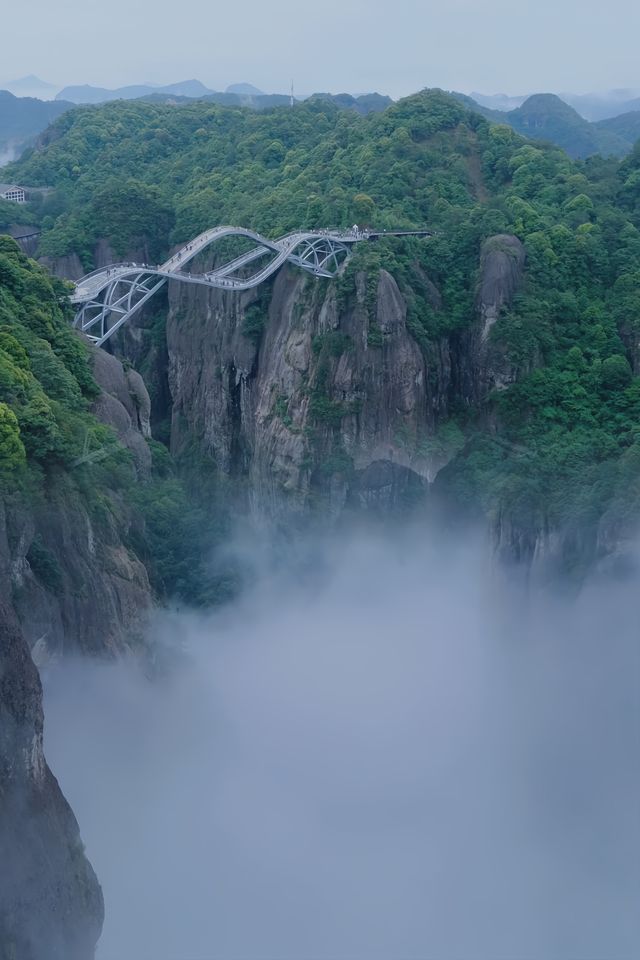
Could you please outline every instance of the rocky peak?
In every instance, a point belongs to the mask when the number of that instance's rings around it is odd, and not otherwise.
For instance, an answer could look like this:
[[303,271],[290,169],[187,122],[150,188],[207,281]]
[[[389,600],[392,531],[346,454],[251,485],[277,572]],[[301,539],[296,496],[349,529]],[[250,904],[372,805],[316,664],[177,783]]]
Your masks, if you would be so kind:
[[525,260],[525,251],[521,242],[516,236],[501,234],[487,239],[482,245],[480,267],[480,278],[476,298],[476,307],[482,320],[481,340],[486,340],[503,307],[511,303],[522,282]]

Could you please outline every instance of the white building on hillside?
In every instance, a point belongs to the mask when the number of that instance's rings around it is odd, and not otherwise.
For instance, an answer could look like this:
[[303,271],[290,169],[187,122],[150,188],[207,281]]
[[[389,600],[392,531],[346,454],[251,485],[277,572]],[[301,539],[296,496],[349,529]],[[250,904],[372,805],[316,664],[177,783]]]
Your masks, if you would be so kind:
[[20,203],[26,203],[26,193],[24,188],[16,185],[0,183],[0,199]]

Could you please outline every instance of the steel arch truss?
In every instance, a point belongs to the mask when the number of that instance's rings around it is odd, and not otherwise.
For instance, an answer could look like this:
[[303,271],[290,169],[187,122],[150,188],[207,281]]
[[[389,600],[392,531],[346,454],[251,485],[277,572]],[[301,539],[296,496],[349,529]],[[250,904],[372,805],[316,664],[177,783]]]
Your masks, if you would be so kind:
[[148,301],[166,282],[167,278],[152,272],[136,271],[138,272],[116,277],[100,290],[98,298],[87,301],[76,314],[74,325],[99,345],[106,341]]
[[[377,238],[383,235],[355,228],[345,231],[333,230],[299,231],[275,240],[266,239],[253,231],[231,226],[219,226],[204,232],[179,250],[162,265],[155,266],[126,263],[113,265],[99,269],[79,280],[70,299],[78,308],[73,324],[98,345],[102,345],[154,295],[169,279],[227,290],[248,290],[264,282],[288,261],[316,276],[330,278],[335,277],[354,243]],[[185,269],[194,258],[216,241],[229,236],[237,236],[251,241],[254,245],[249,251],[206,273],[192,273]],[[415,231],[388,231],[385,236],[431,236],[430,230]],[[269,262],[247,276],[248,267],[273,253]]]
[[296,247],[297,252],[289,257],[290,261],[318,276],[333,277],[337,274],[342,263],[348,255],[348,247],[343,243],[328,237],[321,237],[313,239],[305,239]]

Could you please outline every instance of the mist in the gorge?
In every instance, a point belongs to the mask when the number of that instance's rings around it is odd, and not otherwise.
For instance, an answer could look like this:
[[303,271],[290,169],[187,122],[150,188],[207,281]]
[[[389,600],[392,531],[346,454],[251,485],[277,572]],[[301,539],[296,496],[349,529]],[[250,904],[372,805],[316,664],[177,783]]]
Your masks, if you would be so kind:
[[152,643],[162,652],[156,672],[126,662],[52,666],[45,673],[47,756],[79,820],[86,848],[103,886],[107,914],[98,960],[299,960],[303,958],[430,958],[571,960],[630,960],[640,955],[639,678],[637,577],[599,582],[571,597],[530,592],[498,571],[473,537],[445,546],[400,535],[360,537],[316,548],[312,560],[262,574],[240,601],[214,614],[165,613],[154,624]]

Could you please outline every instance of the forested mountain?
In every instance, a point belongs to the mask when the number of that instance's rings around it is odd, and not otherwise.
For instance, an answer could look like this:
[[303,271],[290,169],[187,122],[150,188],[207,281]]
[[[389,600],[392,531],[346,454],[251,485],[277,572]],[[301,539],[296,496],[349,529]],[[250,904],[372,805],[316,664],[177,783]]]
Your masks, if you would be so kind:
[[[238,571],[217,565],[211,547],[230,538],[226,512],[292,539],[299,530],[326,530],[366,515],[395,520],[430,510],[448,523],[471,520],[492,531],[494,551],[533,581],[580,584],[594,571],[624,573],[633,561],[640,511],[640,144],[623,161],[601,157],[575,162],[560,148],[532,141],[440,91],[426,91],[364,116],[320,96],[287,109],[249,110],[202,101],[171,105],[136,100],[81,107],[60,115],[23,159],[2,170],[2,179],[53,188],[37,205],[0,204],[0,229],[21,218],[42,230],[37,255],[56,273],[70,278],[116,259],[160,262],[172,248],[214,224],[238,223],[275,237],[303,227],[431,228],[431,238],[388,238],[358,244],[336,279],[314,278],[289,265],[257,289],[238,292],[170,282],[100,351],[74,334],[67,286],[0,236],[0,807],[0,956],[90,957],[102,922],[102,896],[80,842],[78,829],[43,756],[41,687],[31,658],[81,652],[106,657],[143,646],[139,617],[158,599],[206,607],[234,592]],[[517,115],[535,131],[536,103]],[[200,254],[199,270],[214,266],[216,251]],[[369,583],[358,581],[362,605],[368,603]]]
[[628,112],[634,112],[640,109],[640,97],[637,90],[622,89],[600,94],[596,93],[579,95],[571,94],[560,94],[563,100],[576,109],[583,118],[596,123],[603,120],[610,119]]
[[[431,226],[438,234],[430,241],[386,241],[355,254],[344,277],[335,284],[337,330],[348,330],[343,338],[319,339],[310,360],[311,406],[276,382],[269,429],[297,439],[301,452],[295,483],[328,484],[332,476],[355,483],[358,460],[352,438],[374,397],[364,382],[364,365],[385,349],[388,319],[382,303],[397,296],[379,271],[389,271],[406,307],[406,328],[424,359],[429,389],[414,402],[426,404],[424,416],[404,415],[390,425],[391,444],[408,470],[432,479],[446,497],[485,512],[508,538],[541,537],[543,531],[564,530],[569,538],[565,560],[581,568],[638,510],[640,389],[637,327],[640,321],[640,151],[622,163],[594,159],[576,165],[559,149],[527,142],[507,127],[493,125],[446,94],[424,92],[364,118],[321,100],[263,114],[196,103],[177,108],[134,101],[79,109],[58,119],[45,145],[5,172],[7,177],[56,186],[50,214],[43,210],[41,253],[55,259],[77,253],[88,271],[100,244],[106,241],[116,257],[144,244],[153,259],[214,223],[239,223],[276,237],[298,226],[369,224],[379,228]],[[264,358],[277,295],[265,289],[254,305],[241,302],[252,318],[246,337],[248,386]],[[173,351],[181,350],[179,317],[204,318],[213,307],[175,295],[169,310]],[[361,295],[369,306],[368,353],[351,352]],[[344,401],[339,371],[349,357],[356,366]],[[511,277],[509,292],[495,295],[502,287],[486,264]],[[230,457],[223,470],[237,471],[242,461]],[[294,421],[304,408],[305,427],[299,435]],[[365,293],[358,293],[361,275],[368,277]],[[520,244],[527,259],[521,278]],[[174,450],[185,447],[175,434]]]
[[47,125],[70,108],[73,104],[63,101],[44,101],[28,97],[17,97],[5,90],[0,90],[0,160],[5,161],[19,155]]
[[457,98],[471,109],[475,110],[485,117],[497,123],[505,123],[521,134],[532,139],[550,142],[562,148],[574,159],[583,159],[595,155],[623,157],[629,153],[638,137],[633,119],[633,113],[598,123],[593,123],[581,117],[576,110],[554,94],[536,94],[526,99],[520,107],[506,111],[491,109],[475,102],[472,98],[457,94]]
[[[224,92],[210,90],[198,81],[191,80],[160,87],[145,85],[135,85],[112,90],[84,85],[64,88],[55,98],[79,104],[98,104],[120,99],[128,100],[145,99],[155,102],[184,102],[195,99],[203,99],[226,106],[243,106],[262,110],[277,106],[289,106],[290,94],[265,94],[249,83],[231,84]],[[383,110],[392,103],[392,98],[375,93],[355,97],[349,94],[314,93],[311,98],[328,100],[343,108],[353,109],[362,114]]]
[[[52,101],[43,101],[26,97],[16,97],[7,91],[0,90],[0,163],[5,163],[19,156],[56,117],[79,104],[97,104],[119,99],[131,100],[142,99],[158,103],[176,105],[199,99],[229,107],[245,107],[261,110],[290,105],[290,96],[282,94],[263,94],[248,84],[233,85],[226,92],[212,92],[197,81],[186,81],[158,88],[145,85],[133,86],[112,91],[88,86],[66,88]],[[351,109],[363,115],[373,111],[381,111],[391,104],[391,98],[374,93],[354,97],[346,93],[338,95],[319,93],[312,98],[329,100],[344,109]]]
[[352,109],[363,115],[373,112],[380,112],[390,106],[393,102],[390,97],[381,95],[377,93],[366,94],[355,97],[346,93],[340,94],[316,93],[309,99],[323,99],[328,100],[338,106],[347,109]]
[[201,565],[221,521],[195,508],[173,468],[168,452],[148,437],[149,396],[139,375],[105,352],[93,349],[72,331],[63,285],[22,254],[13,240],[0,235],[0,730],[0,856],[0,957],[91,957],[102,925],[103,907],[101,890],[84,854],[77,823],[44,759],[42,741],[42,686],[30,653],[43,664],[49,655],[80,653],[103,657],[125,652],[140,629],[152,602],[177,591],[186,597],[191,585],[207,583]]
[[531,138],[547,140],[563,148],[574,158],[584,158],[597,153],[606,156],[623,156],[628,153],[632,144],[612,131],[592,124],[585,120],[570,106],[553,94],[538,94],[527,99],[522,106],[508,113],[508,122],[516,131]]
[[[198,81],[192,80],[159,87],[140,85],[111,90],[84,86],[66,88],[57,95],[55,102],[45,102],[28,98],[17,98],[6,91],[0,91],[0,156],[6,160],[18,156],[52,120],[75,104],[98,104],[118,99],[143,99],[153,103],[183,106],[193,99],[203,100],[229,107],[238,106],[261,110],[290,105],[290,95],[280,94],[267,95],[248,84],[234,84],[224,92],[211,92]],[[563,100],[553,94],[540,94],[527,98],[521,107],[508,111],[489,108],[462,94],[452,94],[460,101],[486,118],[498,123],[506,123],[525,136],[554,143],[564,149],[574,158],[584,158],[598,153],[604,156],[626,156],[640,135],[639,112],[628,113],[595,123],[585,120]],[[349,94],[314,93],[310,99],[325,99],[341,108],[353,110],[363,115],[384,110],[393,103],[389,97],[374,93],[354,97]],[[483,98],[484,103],[491,102],[491,98]]]
[[640,140],[640,110],[636,110],[632,112],[625,113],[615,117],[599,121],[596,125],[599,129],[607,131],[625,139],[632,144]]
[[137,99],[154,94],[161,94],[167,96],[176,96],[192,98],[198,98],[215,92],[197,80],[193,79],[162,86],[155,86],[148,84],[131,85],[113,89],[97,87],[87,84],[64,87],[56,96],[56,100],[63,100],[72,102],[76,104],[95,104],[120,99]]
[[[640,98],[637,91],[625,89],[596,93],[584,94],[558,93],[559,98],[575,110],[584,119],[592,122],[596,122],[615,117],[622,114],[638,110],[640,106]],[[524,96],[510,96],[502,94],[488,95],[477,92],[471,92],[471,98],[485,108],[499,112],[507,112],[522,106],[532,94]]]

